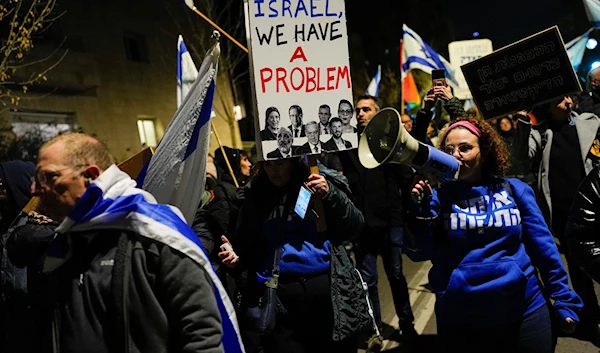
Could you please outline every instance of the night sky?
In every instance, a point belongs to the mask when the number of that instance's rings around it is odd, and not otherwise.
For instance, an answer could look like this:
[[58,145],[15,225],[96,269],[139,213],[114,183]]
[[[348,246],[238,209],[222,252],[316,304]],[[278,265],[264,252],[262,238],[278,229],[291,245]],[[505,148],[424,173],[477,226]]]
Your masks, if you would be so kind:
[[[557,24],[566,42],[586,31],[590,26],[586,16],[582,0],[417,0],[373,0],[366,2],[346,0],[349,33],[359,38],[368,59],[379,62],[396,59],[397,47],[401,34],[402,22],[406,24],[418,33],[442,55],[447,56],[447,46],[450,41],[473,39],[473,32],[480,32],[479,38],[487,38],[492,40],[495,50]],[[386,58],[386,49],[394,56]]]

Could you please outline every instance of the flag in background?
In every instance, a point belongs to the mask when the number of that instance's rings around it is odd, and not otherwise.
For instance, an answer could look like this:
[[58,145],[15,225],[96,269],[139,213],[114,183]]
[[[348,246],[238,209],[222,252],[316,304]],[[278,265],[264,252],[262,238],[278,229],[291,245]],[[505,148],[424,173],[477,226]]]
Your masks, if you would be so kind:
[[403,98],[405,105],[406,111],[409,111],[421,105],[421,98],[418,90],[413,76],[411,72],[408,72],[406,76],[403,81]]
[[207,157],[208,153],[210,132],[210,122],[220,51],[218,42],[208,52],[200,68],[197,78],[177,110],[155,152],[148,164],[137,179],[139,186],[154,195],[159,203],[169,204],[179,207],[189,225],[192,223],[204,190]]
[[583,0],[587,16],[591,24],[598,28],[599,26],[600,28],[600,0]]
[[378,96],[378,94],[381,78],[381,65],[378,65],[378,68],[377,72],[371,81],[366,91],[366,94],[373,96]]
[[471,97],[471,99],[467,99],[465,100],[463,108],[465,112],[469,110],[470,109],[476,109],[476,107],[474,103],[474,101]]
[[192,0],[183,0],[183,1],[190,9],[194,10],[195,8],[194,1]]
[[587,32],[565,44],[566,49],[570,60],[575,70],[577,70],[582,61],[586,49],[586,45],[590,35],[594,28],[590,28]]
[[184,42],[182,35],[179,35],[178,39],[177,48],[178,52],[177,57],[177,107],[179,108],[193,85],[198,75],[198,70]]
[[413,69],[419,69],[429,74],[435,69],[446,69],[446,78],[449,85],[456,89],[460,86],[455,76],[455,70],[449,62],[436,52],[415,32],[405,25],[403,25],[403,51],[401,67],[402,75],[403,80],[407,76],[409,71]]

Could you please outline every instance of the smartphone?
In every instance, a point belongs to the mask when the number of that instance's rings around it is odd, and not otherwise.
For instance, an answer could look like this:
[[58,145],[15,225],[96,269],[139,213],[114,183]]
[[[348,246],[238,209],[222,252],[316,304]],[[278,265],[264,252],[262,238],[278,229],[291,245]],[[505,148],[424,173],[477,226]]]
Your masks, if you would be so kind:
[[295,206],[294,211],[303,219],[305,218],[306,212],[308,208],[310,200],[312,196],[312,192],[305,187],[306,186],[302,186],[300,189],[298,197]]
[[445,69],[436,69],[432,70],[432,83],[434,87],[437,86],[445,86],[447,85],[446,78],[446,73]]

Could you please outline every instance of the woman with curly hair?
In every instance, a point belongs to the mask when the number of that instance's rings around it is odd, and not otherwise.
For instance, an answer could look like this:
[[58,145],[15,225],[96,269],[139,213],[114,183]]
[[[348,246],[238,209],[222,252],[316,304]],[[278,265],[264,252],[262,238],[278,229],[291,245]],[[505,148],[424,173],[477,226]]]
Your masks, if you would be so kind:
[[[551,315],[557,316],[564,331],[573,332],[579,319],[577,313],[582,307],[582,300],[569,288],[568,279],[555,243],[538,206],[532,189],[520,180],[502,178],[510,166],[510,156],[500,136],[490,124],[473,118],[461,118],[450,125],[440,139],[441,150],[454,156],[460,162],[459,180],[444,182],[434,191],[427,180],[417,180],[412,188],[413,206],[407,219],[410,232],[415,235],[418,248],[429,255],[433,265],[429,275],[430,284],[436,295],[436,311],[438,334],[443,349],[449,352],[553,352],[554,348],[551,326]],[[542,292],[541,287],[554,304],[552,315]],[[543,287],[536,275],[536,267],[543,282]]]

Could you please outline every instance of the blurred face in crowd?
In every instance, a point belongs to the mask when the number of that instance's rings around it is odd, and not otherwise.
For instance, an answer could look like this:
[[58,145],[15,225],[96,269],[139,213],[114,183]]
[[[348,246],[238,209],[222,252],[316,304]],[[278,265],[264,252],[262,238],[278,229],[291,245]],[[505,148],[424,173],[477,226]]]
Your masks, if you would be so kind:
[[565,120],[569,117],[571,110],[573,107],[573,101],[571,97],[566,96],[561,99],[558,99],[551,102],[550,107],[551,119],[555,121],[561,121]]
[[246,155],[241,155],[240,158],[240,163],[241,173],[245,176],[250,176],[252,164],[251,163]]
[[61,221],[66,218],[71,210],[87,189],[82,171],[82,166],[69,166],[65,159],[66,153],[66,147],[63,142],[57,142],[41,150],[38,157],[38,161],[36,169],[36,180],[32,186],[32,194],[40,197],[41,206],[44,213],[57,221]]
[[435,122],[430,122],[427,129],[427,136],[432,137],[434,137],[435,132],[434,123]]
[[590,72],[589,77],[590,82],[593,88],[596,90],[600,87],[600,68],[596,68]]
[[339,121],[334,121],[331,125],[331,132],[332,134],[336,139],[341,137],[342,135],[342,123]]
[[282,128],[279,133],[277,137],[278,146],[280,151],[285,154],[288,154],[291,150],[291,148],[293,140],[292,136],[290,132]]
[[504,132],[507,132],[512,130],[512,122],[507,118],[502,118],[500,122],[500,130]]
[[412,120],[409,115],[405,114],[404,113],[401,117],[401,121],[405,129],[409,132],[413,131],[412,130]]
[[318,117],[321,124],[325,126],[327,125],[331,116],[330,109],[328,108],[319,108]]
[[345,103],[341,103],[339,106],[338,113],[339,117],[342,121],[344,125],[348,125],[353,115],[352,107],[349,104]]
[[272,130],[277,130],[279,126],[280,118],[279,112],[275,111],[272,111],[269,115],[267,119],[267,122],[269,126]]
[[459,180],[464,181],[476,181],[481,179],[482,167],[483,160],[479,146],[479,138],[468,130],[461,127],[456,127],[449,132],[443,144],[442,150],[447,153],[452,155],[458,160],[460,165]]
[[278,160],[270,161],[265,161],[263,167],[269,181],[274,185],[278,187],[284,187],[290,181],[292,172],[292,164],[290,159],[282,159]]
[[291,108],[289,111],[289,115],[292,126],[297,127],[301,126],[302,122],[302,117],[298,112],[296,108]]
[[310,145],[316,145],[319,143],[320,139],[319,140],[320,131],[318,126],[315,122],[315,124],[307,124],[306,129],[306,136]]
[[358,101],[356,105],[357,117],[358,123],[362,125],[362,126],[366,126],[376,113],[376,109],[374,100],[370,99],[364,99]]

